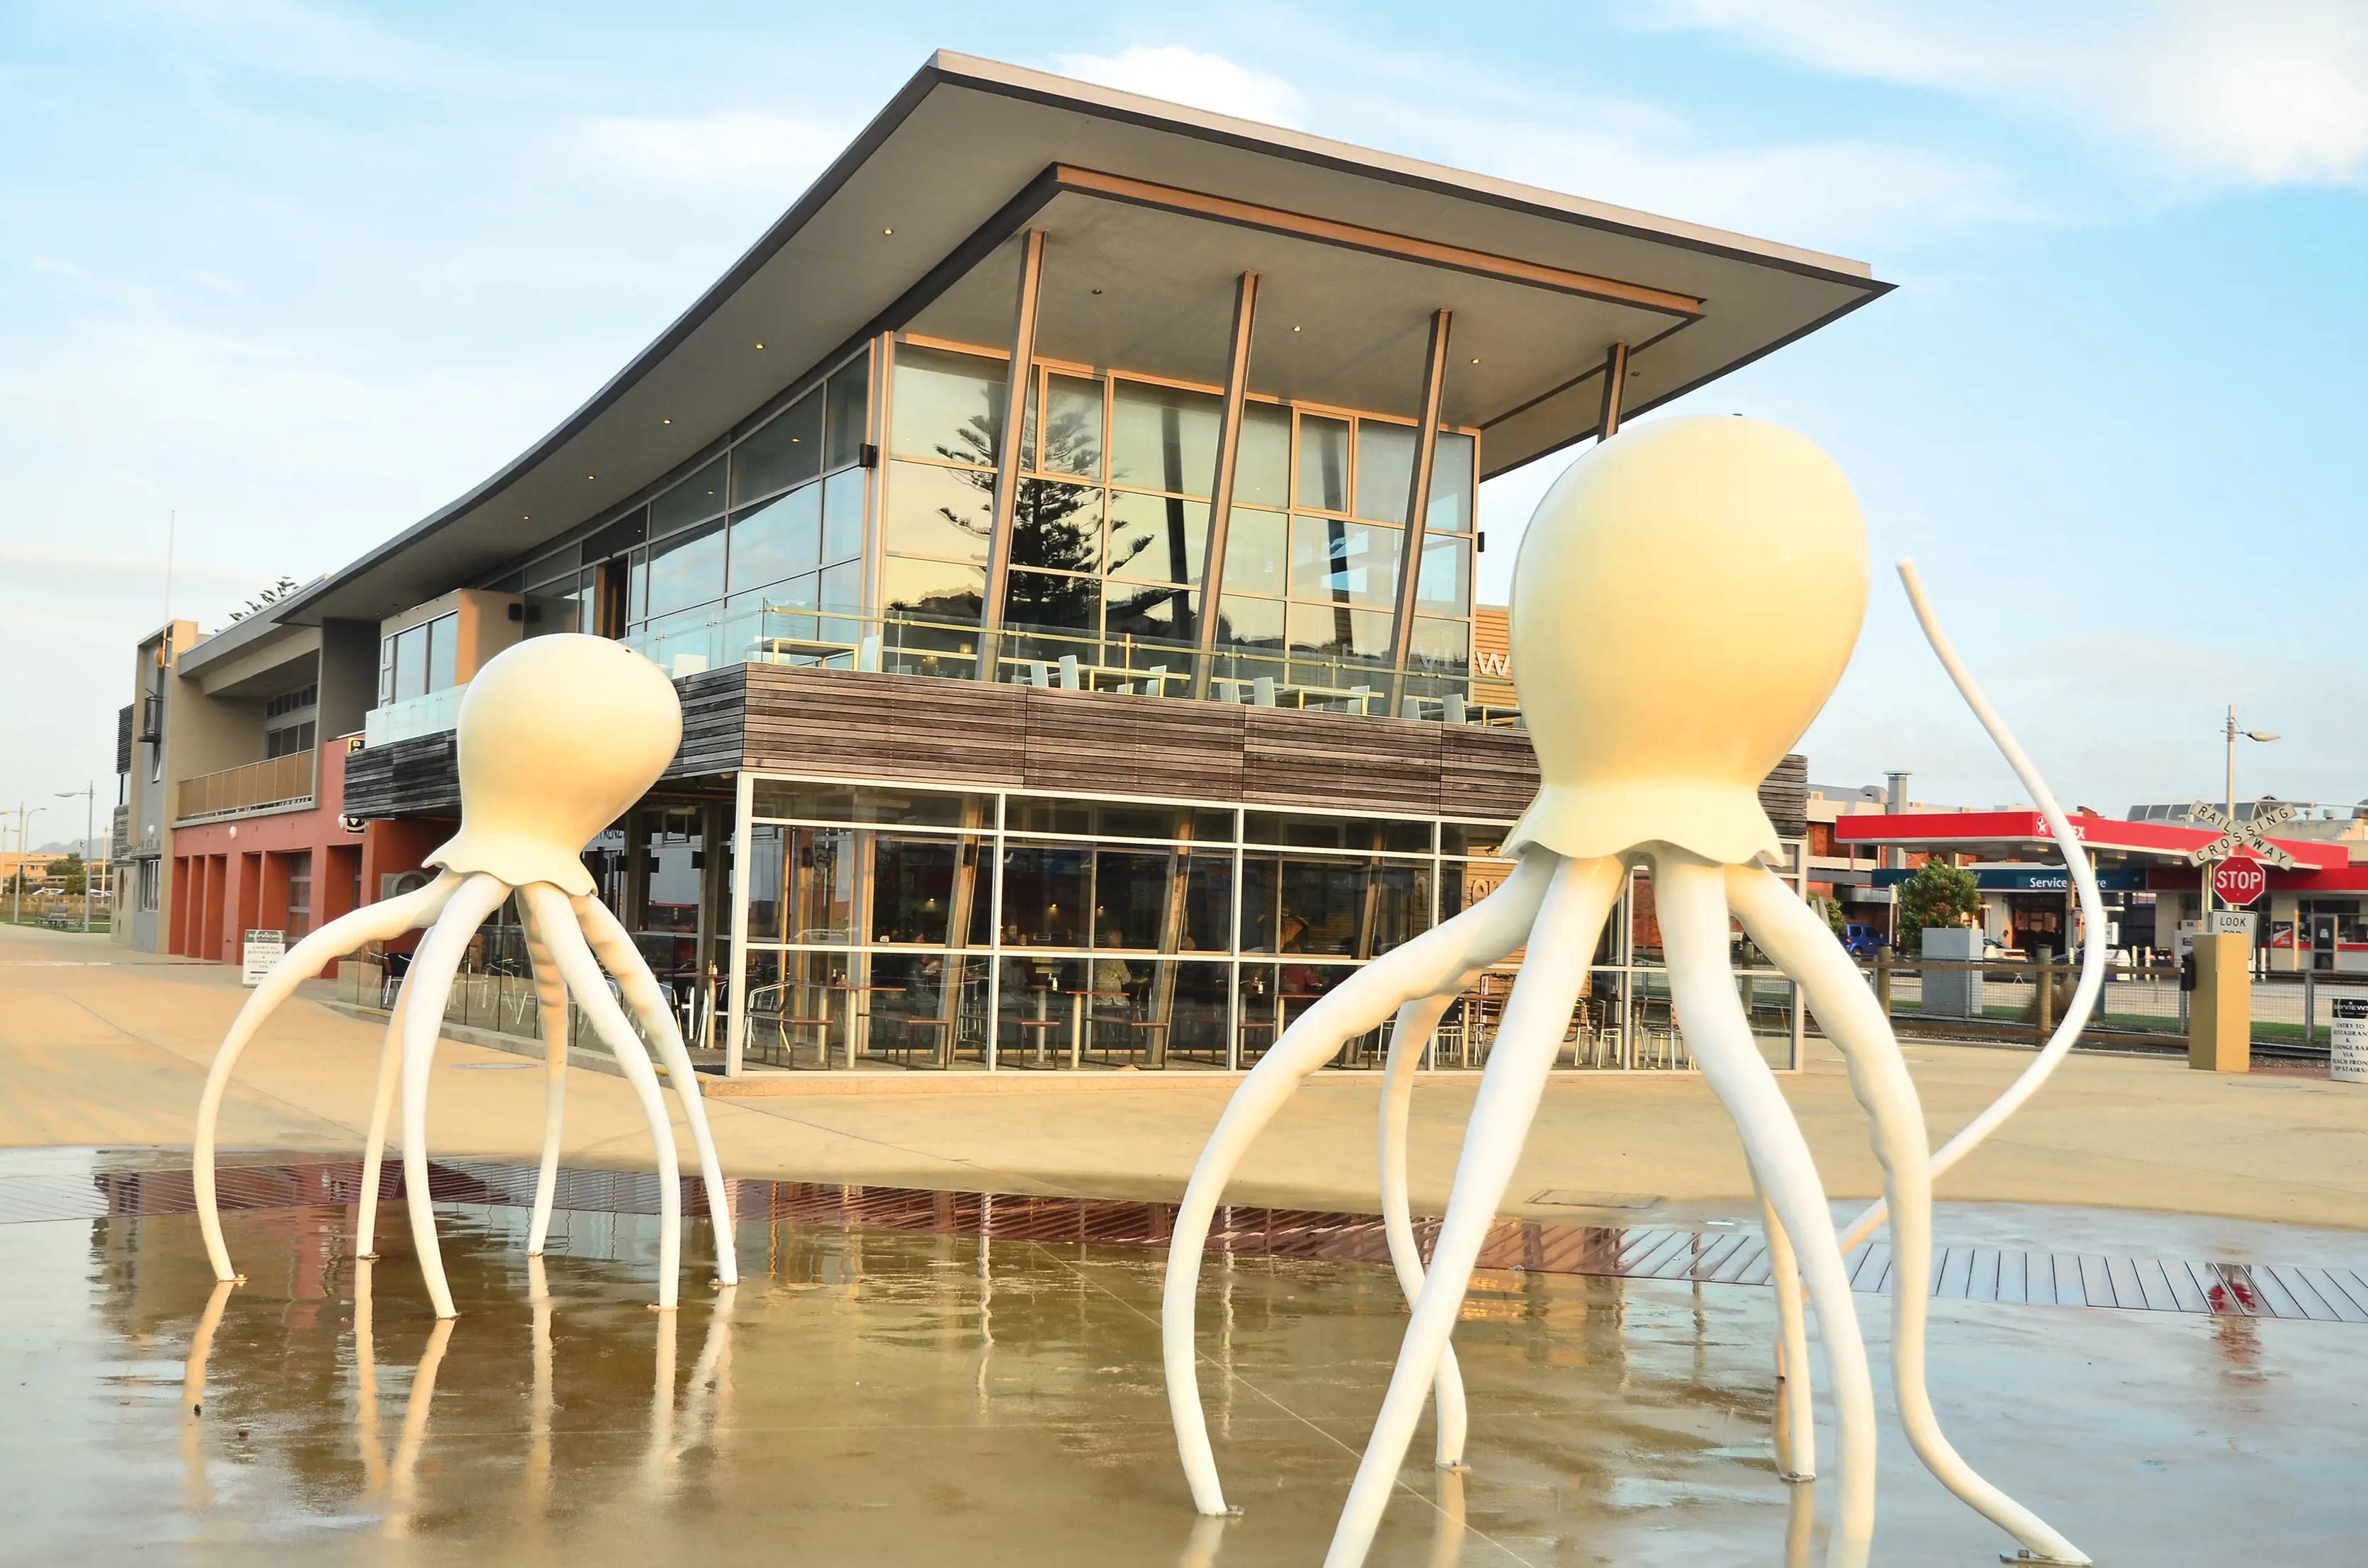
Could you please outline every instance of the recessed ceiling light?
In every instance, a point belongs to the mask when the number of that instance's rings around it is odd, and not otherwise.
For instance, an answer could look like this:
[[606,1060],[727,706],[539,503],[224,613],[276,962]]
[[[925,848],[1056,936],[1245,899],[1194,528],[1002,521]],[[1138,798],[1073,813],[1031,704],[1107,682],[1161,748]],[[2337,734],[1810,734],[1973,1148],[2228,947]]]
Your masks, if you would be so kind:
[[531,521],[530,515],[522,515],[522,520],[527,521]]
[[670,418],[662,418],[662,425],[670,426],[671,422]]
[[1476,357],[1471,359],[1471,364],[1477,365],[1482,362],[1480,358]]
[[597,479],[597,475],[587,473],[587,481],[593,481]]
[[1302,327],[1295,324],[1292,329],[1294,334],[1302,332]]
[[762,342],[758,342],[754,345],[757,349],[761,350],[766,347]]
[[1091,293],[1098,296],[1103,294],[1104,290],[1099,287],[1091,289]]
[[894,231],[892,227],[883,227],[883,235],[893,235]]

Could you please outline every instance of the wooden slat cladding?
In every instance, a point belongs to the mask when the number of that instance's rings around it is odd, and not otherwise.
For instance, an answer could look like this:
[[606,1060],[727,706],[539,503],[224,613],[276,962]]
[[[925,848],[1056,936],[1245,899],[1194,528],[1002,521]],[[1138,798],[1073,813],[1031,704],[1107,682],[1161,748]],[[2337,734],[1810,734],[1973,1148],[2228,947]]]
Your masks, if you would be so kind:
[[342,814],[374,820],[399,817],[456,815],[460,805],[456,734],[448,731],[351,752],[346,759]]
[[1440,810],[1440,724],[1266,709],[1245,709],[1243,800],[1247,802],[1328,809],[1347,807],[1429,814]]
[[1540,773],[1526,731],[1502,727],[1440,726],[1440,811],[1442,815],[1510,820],[1524,811],[1539,788]]
[[1023,698],[1026,788],[1052,792],[1133,793],[1229,801],[1243,799],[1245,709],[1218,703],[1152,699],[1126,695],[1019,688]]
[[1802,754],[1787,754],[1759,788],[1759,799],[1782,838],[1803,838],[1806,836],[1807,762]]
[[[681,678],[685,738],[666,778],[713,778],[743,769],[812,778],[863,778],[1075,793],[1142,796],[1321,810],[1365,810],[1509,822],[1530,803],[1539,781],[1527,732],[1099,693],[1056,691],[925,677],[752,664]],[[456,738],[449,732],[355,752],[347,759],[344,812],[361,817],[454,814],[459,803]],[[1759,798],[1783,837],[1805,835],[1806,761],[1787,756],[1760,788]]]
[[1519,706],[1518,693],[1511,678],[1508,606],[1475,605],[1474,608],[1472,701],[1483,705],[1509,708]]
[[746,751],[745,718],[748,673],[754,665],[734,665],[677,679],[676,683],[683,709],[683,739],[677,754],[662,777],[672,778],[737,772]]
[[739,765],[748,769],[818,777],[860,777],[1020,786],[1026,782],[1023,688],[956,680],[804,667],[751,665],[745,669],[744,745]]

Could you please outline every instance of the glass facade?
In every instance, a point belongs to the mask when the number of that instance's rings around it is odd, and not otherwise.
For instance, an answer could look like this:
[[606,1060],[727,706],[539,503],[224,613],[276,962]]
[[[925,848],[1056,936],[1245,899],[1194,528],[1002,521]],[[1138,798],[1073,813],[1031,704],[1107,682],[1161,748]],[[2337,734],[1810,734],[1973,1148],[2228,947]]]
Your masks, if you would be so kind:
[[[1224,410],[1218,391],[1133,373],[1037,363],[1026,390],[1003,624],[990,678],[1186,696],[1206,616],[1216,616],[1205,696],[1372,713],[1414,699],[1420,716],[1456,718],[1470,694],[1477,438],[1464,430],[1438,433],[1431,501],[1420,529],[1409,518],[1419,434],[1406,420],[1250,398],[1244,410],[1221,583],[1205,585]],[[541,626],[623,637],[676,676],[751,659],[976,678],[1008,379],[1008,358],[988,350],[900,340],[876,377],[870,347],[663,493],[502,580],[541,602]],[[1419,551],[1405,679],[1393,664],[1398,586],[1409,550]],[[389,653],[389,681],[416,678]]]
[[[1418,546],[1408,544],[1417,430],[1404,421],[1254,400],[1246,404],[1222,577],[1213,597],[1218,681],[1238,686],[1265,677],[1311,705],[1362,708],[1390,673],[1398,582],[1407,549],[1420,548],[1410,694],[1434,698],[1469,693],[1476,441],[1466,432],[1440,433],[1432,496]],[[1038,364],[1028,390],[1005,617],[1004,678],[1028,678],[1066,656],[1076,684],[1150,691],[1180,683],[1212,599],[1204,582],[1224,416],[1217,391]],[[1008,362],[991,354],[907,343],[897,346],[889,406],[881,607],[891,660],[909,627],[976,628],[984,597]],[[916,641],[928,654],[973,651],[926,631]]]
[[[1511,869],[1495,852],[1506,825],[1431,819],[1276,812],[1195,803],[912,788],[749,776],[736,918],[743,937],[735,1037],[746,1070],[903,1067],[966,1070],[1242,1069],[1253,1064],[1289,1023],[1359,967],[1485,897]],[[1691,1066],[1671,1020],[1648,882],[1640,876],[1600,943],[1558,1062],[1567,1069],[1683,1069]],[[1485,1063],[1517,965],[1486,974],[1447,1017],[1427,1067],[1475,1068]],[[1780,1068],[1795,1063],[1796,1008],[1792,983],[1739,946],[1739,971],[1764,1053]],[[1346,1044],[1335,1068],[1377,1068],[1385,1031]],[[708,1005],[729,1018],[736,1003],[720,994]]]

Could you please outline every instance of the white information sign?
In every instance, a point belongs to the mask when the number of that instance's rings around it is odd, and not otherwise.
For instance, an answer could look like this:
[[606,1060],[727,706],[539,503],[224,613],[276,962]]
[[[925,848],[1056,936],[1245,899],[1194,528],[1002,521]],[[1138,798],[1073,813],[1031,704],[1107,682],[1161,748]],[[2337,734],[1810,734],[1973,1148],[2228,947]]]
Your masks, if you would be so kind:
[[2338,1081],[2368,1084],[2368,997],[2331,997],[2331,1077]]
[[285,933],[280,930],[245,930],[242,951],[243,984],[251,988],[256,986],[283,956],[285,949]]
[[2249,938],[2253,936],[2255,917],[2250,912],[2233,910],[2216,910],[2209,913],[2203,920],[2204,934],[2216,936],[2228,935],[2240,936]]

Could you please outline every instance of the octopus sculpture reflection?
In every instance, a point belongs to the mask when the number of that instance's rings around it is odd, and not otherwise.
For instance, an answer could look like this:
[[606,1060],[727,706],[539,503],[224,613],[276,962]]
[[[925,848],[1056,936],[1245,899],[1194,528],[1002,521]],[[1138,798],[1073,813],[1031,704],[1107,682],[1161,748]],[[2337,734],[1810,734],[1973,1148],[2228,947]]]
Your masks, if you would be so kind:
[[[1808,1481],[1816,1469],[1802,1283],[1815,1310],[1839,1433],[1839,1508],[1827,1562],[1862,1563],[1873,1538],[1876,1446],[1874,1392],[1843,1255],[1890,1217],[1894,1379],[1902,1424],[1919,1460],[1957,1495],[2023,1543],[2018,1561],[2087,1563],[2079,1548],[1973,1471],[1942,1436],[1926,1389],[1923,1361],[1932,1180],[2037,1088],[2078,1036],[2102,981],[2101,911],[2085,855],[2067,856],[2091,934],[2080,983],[2055,1038],[2007,1094],[1936,1155],[1929,1150],[1916,1093],[1884,1013],[1825,924],[1762,862],[1780,849],[1756,789],[1826,703],[1850,656],[1867,607],[1869,545],[1851,487],[1829,458],[1803,437],[1764,422],[1707,416],[1633,426],[1573,464],[1541,502],[1520,549],[1512,604],[1513,664],[1543,786],[1505,845],[1517,864],[1502,886],[1470,909],[1360,970],[1289,1028],[1237,1089],[1195,1169],[1174,1225],[1163,1310],[1166,1371],[1180,1454],[1198,1510],[1226,1511],[1198,1392],[1193,1323],[1200,1266],[1217,1202],[1248,1145],[1303,1080],[1354,1037],[1396,1017],[1386,1069],[1381,1135],[1382,1187],[1392,1256],[1413,1312],[1395,1369],[1326,1559],[1328,1568],[1362,1563],[1428,1395],[1436,1394],[1437,1463],[1460,1469],[1466,1412],[1449,1341],[1609,914],[1635,863],[1650,867],[1675,1013],[1694,1062],[1738,1131],[1762,1206],[1779,1312],[1779,1459],[1787,1481]],[[1730,964],[1730,917],[1800,988],[1845,1063],[1884,1174],[1884,1199],[1838,1237],[1806,1142],[1751,1034]],[[1487,1061],[1427,1274],[1407,1213],[1405,1129],[1414,1062],[1447,1008],[1486,966],[1527,949]],[[2078,842],[2049,793],[1946,644],[1907,562],[1900,571],[1937,653],[2066,846]]]
[[[581,1007],[636,1093],[655,1143],[661,1197],[659,1310],[677,1305],[681,1199],[677,1149],[651,1053],[653,1048],[677,1092],[699,1156],[714,1231],[719,1283],[736,1283],[730,1206],[692,1065],[670,1006],[627,930],[597,896],[580,851],[646,792],[674,756],[681,738],[681,706],[670,681],[653,663],[613,641],[576,633],[529,638],[489,660],[468,687],[456,722],[462,818],[459,833],[423,862],[440,873],[427,887],[351,912],[302,938],[265,977],[236,1018],[210,1068],[197,1119],[193,1177],[205,1244],[218,1280],[236,1279],[222,1234],[215,1196],[215,1138],[223,1095],[238,1059],[264,1020],[305,980],[342,954],[427,926],[391,1014],[366,1145],[361,1191],[374,1195],[399,1079],[405,1193],[416,1249],[438,1317],[456,1315],[438,1252],[429,1189],[425,1126],[429,1070],[455,974],[479,926],[515,894],[537,991],[547,1069],[543,1140],[529,1241],[529,1255],[541,1256],[551,1219],[563,1119],[569,996]],[[376,1205],[361,1204],[357,1252],[371,1255]],[[610,989],[609,974],[650,1043],[644,1047]]]

